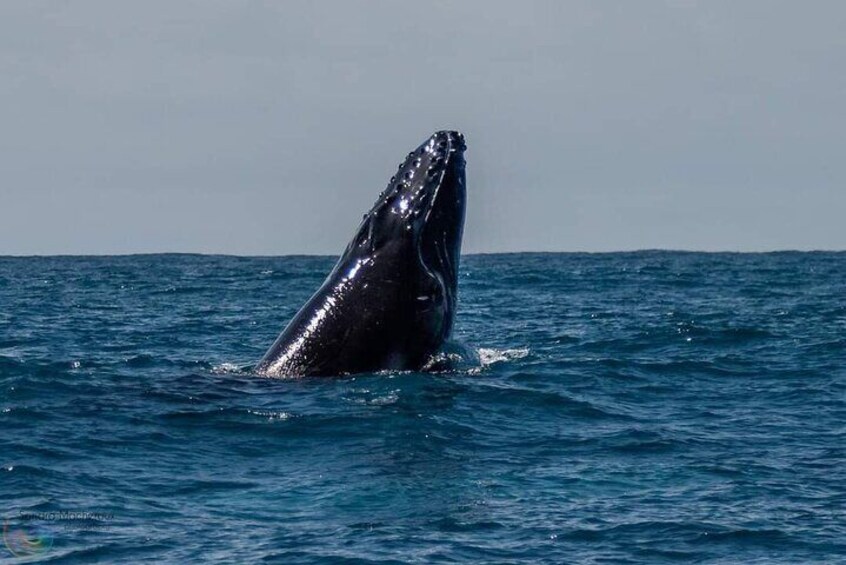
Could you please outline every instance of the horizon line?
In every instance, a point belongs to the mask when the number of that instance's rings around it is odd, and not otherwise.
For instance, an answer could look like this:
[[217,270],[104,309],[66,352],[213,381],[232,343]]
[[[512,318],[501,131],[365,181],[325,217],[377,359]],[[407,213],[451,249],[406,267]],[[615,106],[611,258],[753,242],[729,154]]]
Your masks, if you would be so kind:
[[[846,253],[846,249],[832,249],[822,248],[806,249],[788,248],[764,250],[742,250],[720,249],[708,250],[672,248],[642,248],[634,249],[592,251],[580,250],[555,250],[489,251],[461,253],[462,257],[477,256],[504,255],[563,255],[567,254],[578,255],[657,253],[717,254],[759,255],[764,254],[797,253]],[[244,254],[229,253],[177,251],[152,251],[150,252],[101,253],[45,253],[23,254],[0,254],[0,259],[14,258],[18,259],[27,258],[90,258],[164,256],[196,256],[219,257],[254,258],[309,257],[339,257],[340,253],[293,253],[271,254],[252,253]]]

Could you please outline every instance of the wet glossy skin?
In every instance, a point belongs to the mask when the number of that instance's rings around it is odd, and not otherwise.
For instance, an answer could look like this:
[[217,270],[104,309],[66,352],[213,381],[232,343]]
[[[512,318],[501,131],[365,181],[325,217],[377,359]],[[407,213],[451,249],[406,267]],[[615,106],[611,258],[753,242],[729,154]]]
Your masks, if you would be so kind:
[[328,278],[290,322],[256,367],[257,372],[268,376],[289,377],[316,375],[326,376],[384,370],[412,370],[421,368],[450,335],[455,314],[457,277],[465,207],[465,182],[464,137],[458,132],[442,131],[434,134],[407,157],[362,223]]

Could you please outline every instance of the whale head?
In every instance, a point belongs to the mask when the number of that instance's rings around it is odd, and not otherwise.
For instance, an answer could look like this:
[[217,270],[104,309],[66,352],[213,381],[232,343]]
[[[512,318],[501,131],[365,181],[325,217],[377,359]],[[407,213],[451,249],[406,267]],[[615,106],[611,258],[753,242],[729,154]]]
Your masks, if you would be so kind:
[[407,155],[370,211],[365,215],[356,235],[348,245],[345,257],[387,255],[407,257],[414,266],[405,268],[410,280],[423,280],[426,288],[414,290],[423,302],[427,292],[431,295],[429,304],[437,304],[442,313],[440,333],[446,336],[450,334],[455,307],[457,281],[466,202],[465,152],[466,146],[463,134],[456,131],[438,131]]
[[412,246],[428,259],[456,266],[460,252],[466,196],[465,163],[464,152],[466,148],[463,134],[455,131],[438,131],[408,155],[365,217],[346,251],[373,253],[385,248]]

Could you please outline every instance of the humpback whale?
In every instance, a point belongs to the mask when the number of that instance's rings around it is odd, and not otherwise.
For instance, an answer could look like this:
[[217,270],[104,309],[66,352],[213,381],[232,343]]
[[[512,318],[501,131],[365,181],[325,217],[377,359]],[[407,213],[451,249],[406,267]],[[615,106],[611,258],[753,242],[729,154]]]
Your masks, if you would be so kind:
[[356,233],[324,282],[287,325],[255,368],[257,374],[274,377],[328,376],[387,370],[417,370],[422,368],[450,335],[455,315],[457,282],[466,198],[464,136],[456,131],[437,131],[407,156],[372,208],[364,217]]

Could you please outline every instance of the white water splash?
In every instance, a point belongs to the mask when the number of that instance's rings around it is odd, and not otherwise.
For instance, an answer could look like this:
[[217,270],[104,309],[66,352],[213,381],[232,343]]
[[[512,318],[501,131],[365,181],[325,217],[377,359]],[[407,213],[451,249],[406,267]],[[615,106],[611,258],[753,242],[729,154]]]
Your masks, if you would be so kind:
[[425,367],[423,371],[444,372],[455,372],[475,375],[480,373],[488,367],[494,364],[511,361],[524,358],[530,354],[529,348],[498,349],[492,348],[475,348],[456,342],[447,343],[443,350],[433,357]]
[[266,418],[268,422],[281,421],[287,420],[292,417],[292,414],[288,412],[282,412],[259,410],[254,410],[248,409],[248,413],[258,416]]
[[479,359],[482,367],[501,362],[520,359],[524,358],[529,355],[530,351],[528,348],[504,349],[502,350],[490,348],[479,348],[478,351]]
[[212,374],[222,375],[229,374],[239,374],[244,372],[241,366],[231,363],[221,363],[221,364],[213,366],[211,370]]

